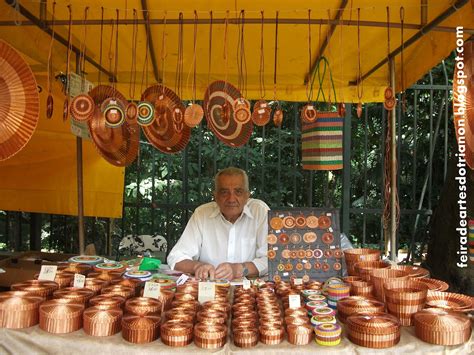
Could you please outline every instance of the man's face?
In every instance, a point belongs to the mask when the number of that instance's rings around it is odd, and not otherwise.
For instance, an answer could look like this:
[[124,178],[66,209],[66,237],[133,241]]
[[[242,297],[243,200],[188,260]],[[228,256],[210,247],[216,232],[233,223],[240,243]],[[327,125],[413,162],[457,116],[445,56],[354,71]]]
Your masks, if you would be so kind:
[[215,200],[219,207],[221,212],[227,220],[233,223],[236,221],[241,214],[246,203],[249,197],[249,192],[246,190],[243,176],[239,175],[222,175],[218,177],[218,182],[214,196]]

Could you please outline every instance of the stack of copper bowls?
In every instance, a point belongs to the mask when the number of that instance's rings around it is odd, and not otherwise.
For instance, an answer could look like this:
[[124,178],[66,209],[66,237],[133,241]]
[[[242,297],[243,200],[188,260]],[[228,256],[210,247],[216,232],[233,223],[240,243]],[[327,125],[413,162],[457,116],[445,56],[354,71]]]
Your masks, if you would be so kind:
[[55,299],[46,301],[41,304],[39,310],[39,327],[45,331],[51,333],[59,334],[72,332],[78,330],[82,327],[82,319],[84,308],[84,304],[80,303],[74,303],[74,301],[66,299]]
[[340,325],[336,324],[328,323],[317,325],[314,329],[315,336],[315,340],[317,344],[325,346],[335,346],[339,344],[341,340],[341,334],[342,330]]
[[388,269],[373,269],[370,274],[370,283],[372,283],[374,287],[374,294],[377,299],[382,302],[386,301],[385,300],[384,295],[384,289],[383,287],[384,283],[397,279],[402,280],[408,280],[409,278],[406,272],[400,270]]
[[448,346],[462,344],[470,340],[471,334],[471,323],[468,316],[462,313],[443,310],[441,309],[432,308],[419,311],[413,316],[415,328],[415,333],[417,337],[426,342],[439,345]]
[[[278,300],[275,294],[272,290],[268,291],[264,291],[260,289],[257,295],[257,305],[260,322],[259,329],[259,337],[261,342],[267,345],[274,345],[279,344],[283,340],[285,331],[284,330],[281,310],[278,303]],[[287,294],[291,288],[289,284],[281,282],[277,286],[276,292],[280,295]]]
[[[194,342],[196,346],[206,349],[217,349],[222,347],[226,343],[227,335],[227,320],[230,313],[231,306],[227,301],[227,296],[228,288],[220,286],[220,293],[221,297],[217,297],[214,301],[203,302],[201,310],[197,312],[196,317],[198,323],[194,326]],[[216,297],[218,292],[217,293],[218,288],[216,286]]]
[[356,313],[358,314],[348,316],[346,319],[346,328],[348,339],[355,344],[365,347],[372,348],[387,348],[396,345],[400,339],[400,324],[397,318],[392,315],[385,313]]
[[188,323],[184,321],[178,320],[167,320],[161,327],[161,339],[164,344],[173,347],[182,347],[190,344],[193,340],[193,326],[192,322]]
[[[55,275],[54,283],[55,282],[57,283],[59,288],[62,289],[60,288],[68,287],[70,284],[74,279],[74,273],[65,271],[57,271]],[[33,278],[38,279],[39,275],[40,274],[35,274]]]
[[380,254],[381,254],[379,250],[364,248],[358,249],[350,249],[344,250],[344,254],[347,267],[347,271],[349,276],[357,276],[354,266],[357,263],[361,261],[375,261],[380,260]]
[[126,286],[120,285],[114,285],[112,286],[108,286],[104,288],[101,290],[101,294],[112,295],[119,295],[124,297],[127,299],[135,296],[135,289]]
[[24,282],[19,283],[11,285],[11,290],[16,291],[23,291],[31,293],[39,296],[46,300],[51,299],[54,291],[58,289],[58,285],[56,282],[40,280],[29,280]]
[[375,260],[377,261],[363,261],[357,262],[354,266],[355,273],[364,281],[369,281],[370,277],[370,271],[373,269],[381,269],[390,268],[390,263],[385,261],[379,260]]
[[367,297],[369,298],[374,297],[375,293],[374,292],[374,287],[371,283],[363,281],[352,281],[350,285],[350,294],[353,296],[358,296]]
[[39,320],[38,318],[39,306],[44,301],[42,297],[23,291],[11,291],[0,293],[0,328],[11,328],[15,329],[22,328],[27,328],[37,324]]
[[138,316],[150,315],[154,315],[161,316],[162,305],[160,301],[156,299],[147,297],[135,297],[127,300],[125,304],[125,311],[127,314],[140,315]]
[[396,316],[400,321],[401,325],[405,326],[409,326],[413,325],[412,315],[424,308],[426,300],[428,288],[426,284],[416,281],[416,279],[411,280],[396,280],[390,281],[384,284],[384,291],[387,309],[389,313]]
[[122,335],[125,340],[132,343],[148,343],[153,341],[159,338],[160,332],[160,322],[161,318],[156,315],[150,315],[140,316],[129,314],[123,316],[122,321]]
[[94,291],[90,290],[91,289],[83,288],[67,287],[62,289],[61,289],[54,292],[53,297],[57,299],[69,299],[77,303],[82,303],[87,308],[89,300],[94,296]]
[[84,311],[83,316],[83,324],[84,332],[89,335],[94,336],[110,336],[117,333],[121,330],[121,324],[123,313],[120,308],[113,308],[105,310],[98,307],[90,307]]
[[338,302],[337,309],[337,316],[339,320],[343,323],[345,323],[346,318],[351,315],[357,313],[382,313],[385,309],[385,305],[381,302],[374,299],[370,299],[365,297],[357,296],[351,296]]
[[257,345],[259,338],[259,333],[257,328],[258,320],[258,315],[255,308],[256,306],[256,298],[255,289],[251,288],[245,290],[241,287],[236,287],[234,291],[234,303],[232,307],[232,331],[234,344],[239,347],[244,348],[249,348]]
[[98,308],[104,310],[111,309],[115,308],[122,309],[124,304],[126,300],[123,296],[117,295],[99,295],[94,297],[89,300],[90,305]]

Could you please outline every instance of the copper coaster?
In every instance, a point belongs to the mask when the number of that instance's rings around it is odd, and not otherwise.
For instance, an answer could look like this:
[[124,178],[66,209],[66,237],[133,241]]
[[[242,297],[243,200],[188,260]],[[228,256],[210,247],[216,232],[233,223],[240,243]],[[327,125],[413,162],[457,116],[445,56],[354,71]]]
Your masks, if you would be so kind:
[[279,242],[282,244],[288,244],[289,240],[289,239],[288,235],[283,233],[284,234],[280,234],[279,238]]
[[290,229],[295,227],[296,223],[295,218],[291,216],[286,216],[285,218],[284,216],[283,223],[284,227]]
[[324,243],[326,244],[330,244],[334,241],[334,237],[332,233],[324,233],[322,237],[323,244]]
[[332,223],[331,218],[326,216],[320,216],[318,220],[319,228],[322,229],[326,229],[330,227]]
[[317,240],[317,236],[316,233],[312,232],[308,232],[303,235],[303,240],[307,243],[313,243]]
[[283,225],[283,220],[279,217],[273,217],[270,221],[270,225],[274,230],[278,230],[282,229]]
[[267,237],[267,242],[272,245],[277,243],[278,239],[275,234],[269,234]]
[[308,216],[306,219],[306,223],[309,228],[317,228],[319,224],[318,222],[318,218],[315,216]]

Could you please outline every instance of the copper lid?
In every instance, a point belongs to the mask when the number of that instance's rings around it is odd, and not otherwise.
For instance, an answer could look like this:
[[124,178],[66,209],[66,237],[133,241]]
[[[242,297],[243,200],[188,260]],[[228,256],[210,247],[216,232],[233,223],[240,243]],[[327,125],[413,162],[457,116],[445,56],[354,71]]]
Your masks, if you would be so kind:
[[424,283],[428,286],[428,294],[429,294],[434,291],[439,291],[443,292],[449,289],[449,284],[443,281],[437,279],[429,278],[418,278],[417,281]]
[[46,299],[50,299],[52,296],[54,291],[58,289],[58,285],[56,282],[40,280],[29,280],[11,285],[11,290],[18,291],[25,291],[37,295]]
[[119,285],[112,285],[114,286],[109,286],[104,288],[101,290],[101,294],[119,295],[124,297],[127,299],[131,297],[135,296],[135,289],[130,287]]
[[293,315],[289,316],[286,316],[285,319],[285,323],[287,326],[292,325],[298,325],[309,324],[310,322],[308,317],[307,316],[307,315],[302,316],[300,315]]
[[418,266],[410,265],[393,265],[392,264],[391,269],[404,271],[409,277],[414,278],[429,278],[430,274],[428,270]]
[[229,314],[231,309],[231,305],[227,302],[218,301],[214,300],[215,301],[208,301],[203,303],[202,306],[203,309],[209,309],[221,311],[227,315]]
[[30,327],[38,323],[38,310],[40,305],[43,301],[42,297],[23,291],[9,291],[0,293],[0,327],[17,329]]
[[122,273],[120,272],[110,271],[112,272],[92,272],[88,274],[88,278],[97,278],[102,280],[109,281],[109,282],[116,279],[121,279],[122,277]]
[[147,343],[155,340],[159,337],[160,331],[160,317],[153,315],[142,316],[132,315],[124,315],[122,319],[122,335],[125,340],[134,343]]
[[83,324],[84,332],[89,335],[96,336],[109,336],[118,333],[121,329],[121,321],[123,313],[121,309],[117,308],[110,309],[106,310],[95,307],[90,307],[84,311],[83,316]]
[[162,306],[161,302],[156,299],[145,297],[136,297],[127,300],[125,304],[125,311],[128,313],[138,315],[146,315],[152,313],[157,315],[161,315]]
[[307,324],[295,325],[287,325],[288,341],[290,344],[299,345],[305,345],[310,343],[314,335],[313,331],[313,327]]
[[53,293],[53,297],[58,299],[63,298],[70,299],[81,303],[85,305],[87,305],[89,299],[93,297],[94,295],[94,291],[86,288],[81,288],[68,287],[58,290]]
[[337,303],[337,315],[340,320],[343,324],[348,316],[357,313],[380,313],[384,312],[385,307],[384,303],[378,301],[374,299],[370,299],[365,297],[355,296],[351,296],[340,300]]
[[40,305],[39,312],[39,327],[49,333],[67,333],[75,331],[82,327],[82,316],[84,309],[84,305],[80,303],[73,303],[74,301],[66,299],[55,299],[46,301]]
[[398,333],[400,329],[400,324],[397,318],[392,315],[385,313],[379,312],[381,313],[359,313],[352,315],[348,316],[346,320],[346,325],[349,331],[353,330],[370,334],[385,335],[394,333]]
[[105,294],[103,295],[99,295],[94,297],[89,300],[90,305],[104,310],[114,308],[122,308],[126,300],[125,297],[118,295]]

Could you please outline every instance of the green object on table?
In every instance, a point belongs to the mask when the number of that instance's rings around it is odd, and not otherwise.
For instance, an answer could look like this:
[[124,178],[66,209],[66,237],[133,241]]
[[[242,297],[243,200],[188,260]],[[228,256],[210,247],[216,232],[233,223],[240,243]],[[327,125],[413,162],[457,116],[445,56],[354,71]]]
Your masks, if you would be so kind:
[[161,264],[161,262],[159,259],[147,257],[144,257],[139,267],[140,272],[141,271],[144,271],[155,270],[159,268]]

